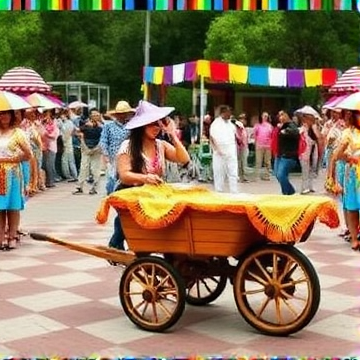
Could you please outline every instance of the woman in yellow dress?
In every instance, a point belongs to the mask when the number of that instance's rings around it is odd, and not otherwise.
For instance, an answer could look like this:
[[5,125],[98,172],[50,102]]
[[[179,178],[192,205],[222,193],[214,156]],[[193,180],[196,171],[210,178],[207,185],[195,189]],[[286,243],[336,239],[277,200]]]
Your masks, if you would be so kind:
[[[9,250],[15,248],[20,219],[20,211],[24,209],[26,195],[28,190],[24,180],[24,170],[23,163],[31,159],[32,154],[31,149],[24,132],[16,126],[16,119],[14,111],[0,111],[0,250]],[[6,242],[6,229],[8,229],[8,237]]]

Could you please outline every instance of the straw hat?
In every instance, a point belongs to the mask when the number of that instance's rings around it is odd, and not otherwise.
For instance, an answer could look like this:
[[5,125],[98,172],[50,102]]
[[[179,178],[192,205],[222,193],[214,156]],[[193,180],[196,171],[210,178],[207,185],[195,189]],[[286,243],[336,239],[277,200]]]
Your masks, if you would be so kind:
[[137,108],[134,116],[128,122],[125,127],[130,130],[144,126],[164,118],[176,109],[173,107],[159,107],[145,100],[141,100]]
[[135,109],[131,108],[128,102],[124,101],[119,101],[116,106],[115,109],[108,111],[107,114],[111,115],[123,113],[131,113],[136,111]]

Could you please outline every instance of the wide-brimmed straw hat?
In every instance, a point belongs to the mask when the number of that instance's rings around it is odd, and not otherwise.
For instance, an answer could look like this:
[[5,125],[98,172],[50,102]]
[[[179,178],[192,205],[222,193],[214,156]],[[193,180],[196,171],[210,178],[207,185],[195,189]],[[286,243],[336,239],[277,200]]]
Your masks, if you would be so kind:
[[320,118],[320,114],[313,108],[310,106],[307,105],[295,111],[295,114],[298,115],[298,114],[303,115],[308,115],[312,116],[316,118]]
[[116,106],[115,109],[108,111],[107,114],[112,115],[116,114],[131,113],[136,111],[135,109],[131,108],[131,107],[128,102],[121,100],[123,101],[119,101]]
[[130,130],[144,126],[164,118],[176,109],[173,107],[160,107],[153,104],[145,100],[141,100],[139,103],[135,114],[126,125],[125,127]]

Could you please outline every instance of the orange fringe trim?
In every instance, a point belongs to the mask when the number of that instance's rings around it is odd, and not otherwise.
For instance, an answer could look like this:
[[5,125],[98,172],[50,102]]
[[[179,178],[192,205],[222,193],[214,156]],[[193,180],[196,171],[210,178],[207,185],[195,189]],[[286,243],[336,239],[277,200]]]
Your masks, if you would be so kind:
[[5,165],[0,164],[0,195],[4,195],[6,194],[7,184],[6,170],[4,166]]
[[145,185],[141,187],[127,189],[116,192],[107,197],[102,203],[96,215],[97,221],[102,224],[106,222],[111,208],[128,210],[133,218],[142,228],[157,229],[165,227],[173,223],[181,216],[184,211],[189,209],[207,212],[229,212],[237,214],[246,214],[253,226],[263,235],[271,241],[278,243],[300,239],[311,223],[317,219],[331,228],[339,227],[339,217],[335,201],[326,197],[318,196],[307,196],[295,195],[291,196],[275,195],[253,195],[236,196],[220,194],[201,187],[195,187],[184,189],[165,184],[160,186]]

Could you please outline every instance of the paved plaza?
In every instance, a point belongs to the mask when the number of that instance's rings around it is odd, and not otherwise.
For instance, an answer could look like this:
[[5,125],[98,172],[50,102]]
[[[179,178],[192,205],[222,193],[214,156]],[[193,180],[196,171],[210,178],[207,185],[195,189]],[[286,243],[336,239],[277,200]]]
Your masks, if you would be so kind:
[[[237,311],[230,283],[220,298],[211,305],[200,307],[187,306],[181,320],[165,334],[153,334],[136,328],[124,314],[119,301],[118,290],[121,268],[110,266],[106,261],[47,243],[38,242],[24,237],[21,248],[15,251],[0,253],[0,358],[11,355],[16,357],[37,356],[90,356],[115,357],[128,355],[165,357],[185,355],[239,355],[256,356],[260,355],[327,356],[339,356],[360,355],[360,308],[359,304],[360,282],[359,272],[360,254],[350,250],[350,245],[337,236],[341,229],[331,230],[321,224],[317,224],[309,240],[298,246],[309,258],[317,270],[321,284],[321,298],[320,309],[310,324],[302,331],[286,338],[265,336],[258,333],[247,324]],[[52,234],[57,237],[78,242],[87,242],[106,245],[112,230],[112,219],[105,225],[96,224],[94,217],[103,194],[72,196],[73,184],[59,183],[56,188],[49,190],[30,199],[22,218],[22,230]],[[260,181],[239,185],[240,191],[250,193],[279,193],[278,183],[273,179],[269,182]],[[321,194],[323,178],[318,178],[317,188]],[[295,176],[294,182],[298,185],[301,179]]]

